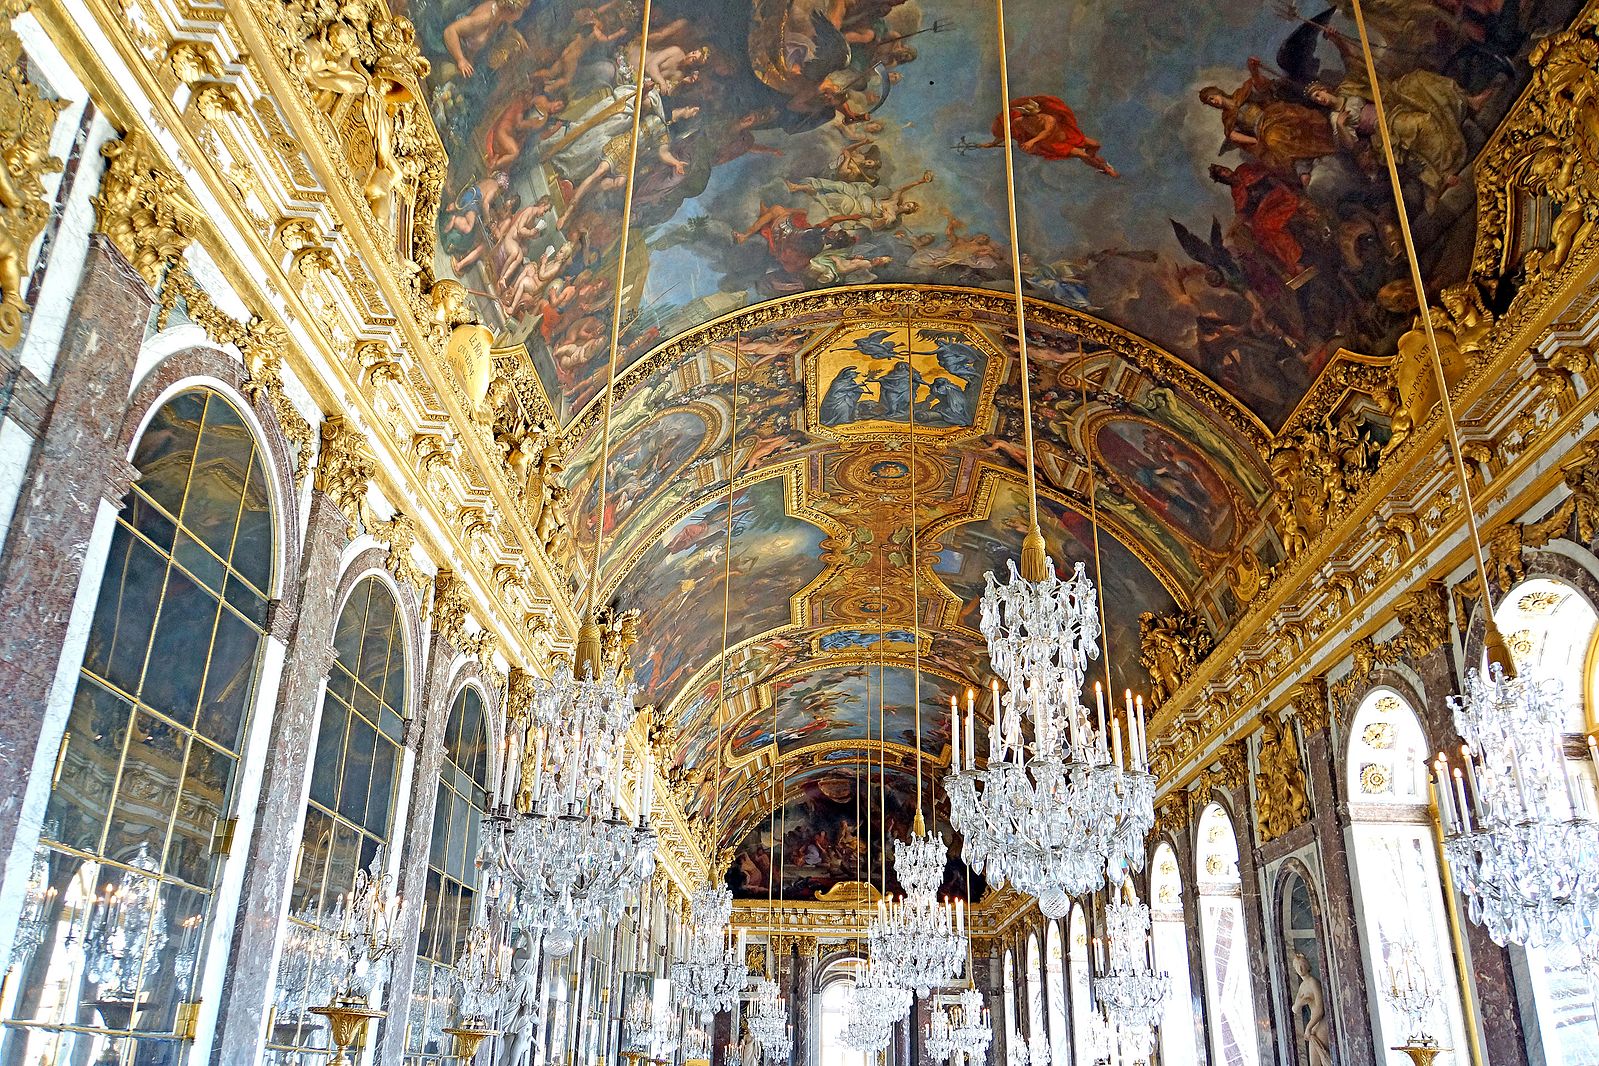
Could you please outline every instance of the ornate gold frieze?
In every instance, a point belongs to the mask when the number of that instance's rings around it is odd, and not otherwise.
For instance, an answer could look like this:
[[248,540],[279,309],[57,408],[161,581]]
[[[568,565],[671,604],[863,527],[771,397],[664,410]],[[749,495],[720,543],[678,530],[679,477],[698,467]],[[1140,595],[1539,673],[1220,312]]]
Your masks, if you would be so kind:
[[10,348],[20,340],[26,305],[23,297],[29,251],[49,219],[50,207],[44,195],[43,177],[62,170],[62,160],[48,153],[51,134],[63,102],[46,99],[26,75],[27,66],[19,37],[12,27],[12,20],[27,8],[26,0],[0,0],[0,348]]
[[1330,715],[1326,683],[1324,677],[1315,677],[1296,686],[1293,693],[1292,700],[1295,717],[1307,737],[1326,728],[1330,721]]
[[1306,821],[1311,816],[1303,768],[1292,725],[1282,723],[1274,712],[1262,716],[1258,760],[1259,771],[1255,777],[1255,805],[1258,830],[1263,843],[1276,839]]

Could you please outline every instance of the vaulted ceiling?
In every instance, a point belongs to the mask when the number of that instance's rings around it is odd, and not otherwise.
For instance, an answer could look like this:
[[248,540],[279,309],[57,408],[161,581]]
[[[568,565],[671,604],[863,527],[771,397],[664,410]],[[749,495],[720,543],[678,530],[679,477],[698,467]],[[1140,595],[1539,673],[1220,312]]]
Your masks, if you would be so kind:
[[[617,607],[642,611],[635,662],[642,695],[674,730],[678,794],[742,850],[733,883],[763,894],[769,814],[780,801],[791,894],[813,895],[849,875],[861,817],[841,827],[870,760],[885,760],[893,824],[915,782],[917,664],[928,789],[946,758],[948,697],[987,680],[976,609],[986,574],[1017,555],[1028,513],[1004,173],[996,128],[1001,100],[995,15],[985,4],[945,0],[655,0],[624,275],[618,269],[642,10],[625,0],[458,3],[413,0],[408,9],[432,63],[428,100],[451,157],[436,268],[476,293],[482,320],[531,368],[567,433],[579,586],[602,509],[597,498],[610,318],[619,280],[624,317],[612,396],[602,589]],[[1087,563],[1106,601],[1109,683],[1143,689],[1138,616],[1185,611],[1223,632],[1282,552],[1270,459],[1273,438],[1325,416],[1335,365],[1381,365],[1415,311],[1351,25],[1343,5],[1007,2],[1008,33],[1042,525],[1056,566]],[[1474,236],[1471,158],[1517,93],[1531,36],[1568,20],[1575,6],[1373,0],[1366,5],[1429,281],[1461,278]]]

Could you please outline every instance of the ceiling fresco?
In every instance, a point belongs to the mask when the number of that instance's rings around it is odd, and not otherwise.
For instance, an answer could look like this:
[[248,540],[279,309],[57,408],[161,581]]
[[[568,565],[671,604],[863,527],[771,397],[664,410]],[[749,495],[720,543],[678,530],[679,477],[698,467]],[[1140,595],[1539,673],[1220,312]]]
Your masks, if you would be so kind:
[[[883,852],[875,846],[868,848],[868,836],[881,841],[885,828],[890,839],[904,839],[911,831],[915,810],[915,776],[890,768],[884,776],[877,766],[820,764],[792,774],[785,785],[785,804],[774,814],[768,813],[735,851],[727,882],[739,899],[760,900],[771,894],[785,900],[812,901],[841,881],[870,881],[881,889],[885,874],[880,865]],[[953,846],[939,894],[941,898],[968,897],[976,900],[987,888],[980,875],[969,873]],[[924,782],[926,793],[923,810],[930,828],[945,821],[947,810],[939,801],[939,817],[935,819],[931,782]],[[903,891],[890,865],[886,875],[889,893],[899,894]]]
[[[1277,427],[1339,347],[1385,355],[1413,311],[1352,25],[1341,2],[1175,5],[1145,0],[1063,7],[1051,0],[1013,0],[1007,4],[1021,237],[1030,292],[1119,325],[1180,355]],[[653,7],[626,279],[623,367],[661,342],[730,310],[786,293],[879,281],[1008,287],[996,27],[988,5],[942,0],[657,0]],[[436,265],[472,290],[503,343],[524,343],[550,398],[570,418],[602,388],[642,25],[640,8],[623,0],[415,0],[407,6],[430,62],[429,103],[451,157]],[[1518,91],[1531,38],[1570,19],[1571,0],[1534,5],[1377,0],[1366,5],[1424,251],[1435,284],[1462,277],[1471,236],[1473,187],[1460,176]]]
[[[742,811],[728,839],[757,830],[751,805],[771,776],[820,781],[883,742],[867,722],[874,699],[887,706],[888,759],[904,772],[910,674],[919,636],[925,696],[984,682],[988,664],[975,619],[984,574],[1017,553],[1026,522],[1025,455],[1001,139],[997,36],[991,7],[952,0],[654,0],[647,55],[641,53],[642,9],[628,0],[412,0],[404,6],[433,65],[425,91],[450,155],[435,269],[464,283],[505,359],[524,351],[566,435],[577,589],[603,522],[602,593],[618,606],[642,611],[635,674],[672,739],[670,774],[695,812]],[[1254,593],[1234,575],[1262,574],[1283,558],[1272,443],[1321,419],[1355,367],[1383,367],[1416,310],[1347,0],[1278,0],[1199,6],[1125,0],[1097,5],[1007,0],[1020,257],[1026,291],[1040,516],[1057,569],[1088,563],[1105,600],[1110,683],[1142,689],[1138,616],[1184,612],[1220,637]],[[1524,83],[1531,44],[1573,16],[1575,0],[1526,3],[1369,0],[1364,5],[1396,137],[1395,152],[1430,290],[1464,278],[1475,234],[1473,159]],[[622,309],[604,503],[598,491],[611,313]],[[645,76],[625,276],[618,276],[637,70]],[[826,848],[798,893],[840,878]],[[943,751],[938,719],[922,732],[929,760]]]

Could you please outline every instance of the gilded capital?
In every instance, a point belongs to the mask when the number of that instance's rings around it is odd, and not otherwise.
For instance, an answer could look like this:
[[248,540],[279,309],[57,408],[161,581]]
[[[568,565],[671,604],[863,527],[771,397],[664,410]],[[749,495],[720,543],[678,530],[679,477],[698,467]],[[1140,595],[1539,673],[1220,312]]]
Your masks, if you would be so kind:
[[27,5],[8,0],[0,6],[0,112],[5,118],[0,123],[0,245],[0,349],[14,346],[21,337],[27,255],[48,220],[50,208],[44,195],[43,176],[62,170],[62,161],[47,151],[57,114],[66,102],[45,99],[28,78],[20,39],[10,23]]
[[141,130],[131,130],[120,138],[107,142],[101,150],[108,163],[98,193],[91,199],[98,216],[98,226],[152,289],[158,288],[166,269],[178,261],[193,239],[202,215],[150,136]]
[[321,427],[321,447],[314,476],[313,487],[331,498],[347,518],[349,535],[352,539],[358,535],[363,527],[371,525],[366,502],[368,485],[373,475],[373,466],[365,437],[347,417],[337,414],[324,417]]

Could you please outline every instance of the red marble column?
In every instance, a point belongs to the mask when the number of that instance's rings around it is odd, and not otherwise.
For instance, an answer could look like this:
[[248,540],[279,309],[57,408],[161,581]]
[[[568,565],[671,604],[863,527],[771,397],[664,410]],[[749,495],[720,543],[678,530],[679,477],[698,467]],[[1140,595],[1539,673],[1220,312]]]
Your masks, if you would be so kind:
[[[406,1030],[414,981],[439,775],[444,756],[445,734],[455,677],[452,671],[459,654],[455,644],[440,631],[432,634],[427,656],[427,672],[420,711],[407,723],[406,742],[414,756],[404,833],[400,840],[400,872],[396,890],[404,901],[396,922],[395,933],[398,945],[382,1001],[388,1015],[380,1025],[377,1043],[378,1062],[398,1064],[404,1060]],[[582,1023],[575,1014],[581,1005],[575,996],[567,1003],[575,1016],[569,1021],[568,1040],[575,1046],[581,1035],[574,1029]],[[498,704],[491,704],[484,713],[491,714]]]
[[1333,971],[1324,984],[1337,1009],[1334,1014],[1337,1033],[1336,1052],[1344,1063],[1379,1061],[1384,1057],[1377,1052],[1369,1010],[1368,988],[1355,910],[1345,833],[1347,806],[1340,816],[1329,727],[1305,735],[1305,752],[1308,769],[1307,785],[1324,881],[1323,889],[1327,908],[1322,927]]
[[[119,508],[135,473],[119,444],[133,372],[153,301],[149,288],[106,238],[92,237],[49,387],[51,396],[0,558],[0,616],[9,622],[0,638],[0,693],[5,693],[4,742],[0,744],[0,859],[35,846],[48,789],[48,771],[29,793],[30,778],[37,758],[42,765],[53,757],[65,725],[65,707],[49,722],[52,697],[59,681],[69,697],[83,651],[81,636],[63,659],[72,612],[82,587],[91,609],[99,578],[97,571],[85,582],[85,563],[103,502]],[[0,951],[9,946],[10,931],[0,933]],[[27,862],[11,863],[26,876]]]
[[271,618],[272,629],[285,632],[287,651],[271,722],[259,801],[250,835],[238,916],[233,933],[210,1062],[215,1066],[253,1061],[264,1039],[277,958],[282,939],[316,734],[321,687],[333,666],[335,654],[332,641],[340,586],[340,560],[348,541],[348,519],[330,497],[315,488],[310,492],[304,553],[297,579],[302,589],[297,616],[291,619]]

